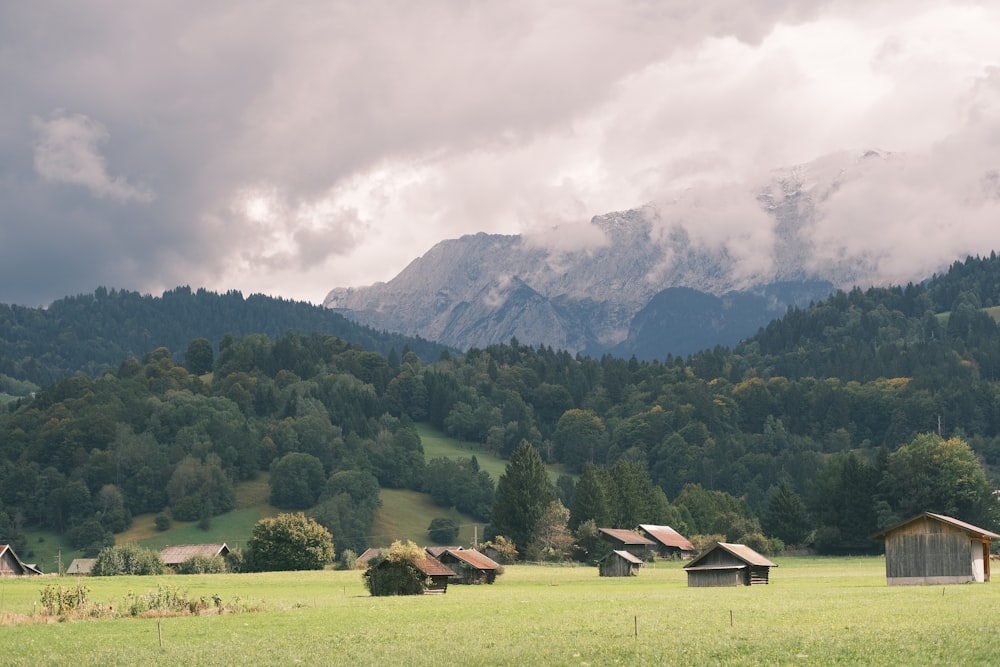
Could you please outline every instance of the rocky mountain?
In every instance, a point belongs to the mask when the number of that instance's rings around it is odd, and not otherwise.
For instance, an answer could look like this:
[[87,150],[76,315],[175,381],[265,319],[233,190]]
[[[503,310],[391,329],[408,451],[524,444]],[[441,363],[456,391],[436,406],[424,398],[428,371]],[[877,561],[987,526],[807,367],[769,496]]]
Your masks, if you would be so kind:
[[688,353],[720,344],[732,345],[783,313],[790,304],[802,306],[826,296],[836,287],[848,287],[873,275],[877,267],[870,254],[832,245],[826,229],[819,226],[841,187],[900,157],[871,151],[863,154],[842,154],[772,173],[757,187],[694,188],[636,209],[597,216],[578,228],[557,229],[543,238],[479,233],[440,242],[390,281],[365,287],[340,287],[330,291],[323,304],[367,326],[432,340],[463,350],[508,341],[513,337],[524,343],[595,355],[607,352],[650,358]]

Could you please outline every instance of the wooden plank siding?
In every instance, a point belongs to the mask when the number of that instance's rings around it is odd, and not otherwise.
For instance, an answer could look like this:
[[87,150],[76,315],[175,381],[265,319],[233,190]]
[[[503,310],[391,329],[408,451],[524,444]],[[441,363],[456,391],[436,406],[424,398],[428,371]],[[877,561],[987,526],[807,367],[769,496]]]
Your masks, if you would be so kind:
[[877,535],[885,541],[887,585],[927,585],[954,584],[978,581],[989,581],[989,534],[980,534],[960,522],[949,522],[950,518],[927,513]]

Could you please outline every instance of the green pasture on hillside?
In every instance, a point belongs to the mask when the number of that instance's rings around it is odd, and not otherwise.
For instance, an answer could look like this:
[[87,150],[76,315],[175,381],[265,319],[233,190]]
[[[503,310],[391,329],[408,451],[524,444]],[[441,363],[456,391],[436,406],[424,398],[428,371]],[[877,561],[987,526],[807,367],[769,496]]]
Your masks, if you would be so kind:
[[635,578],[601,578],[594,567],[510,565],[494,586],[450,586],[446,595],[387,598],[369,598],[356,571],[79,579],[91,589],[90,600],[114,604],[130,590],[145,592],[165,583],[186,590],[191,597],[217,595],[227,602],[236,597],[262,605],[265,611],[157,619],[73,620],[44,624],[12,624],[17,614],[30,616],[44,584],[77,585],[74,578],[0,580],[4,665],[281,665],[758,665],[990,665],[1000,663],[1000,642],[995,641],[998,583],[918,587],[886,587],[883,559],[779,558],[769,586],[726,588],[688,588],[681,562],[647,565]]

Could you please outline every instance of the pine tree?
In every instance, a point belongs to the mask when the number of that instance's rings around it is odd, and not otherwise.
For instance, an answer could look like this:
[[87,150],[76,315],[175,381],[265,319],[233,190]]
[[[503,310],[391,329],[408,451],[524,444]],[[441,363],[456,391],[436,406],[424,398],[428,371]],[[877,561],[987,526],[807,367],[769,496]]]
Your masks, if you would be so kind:
[[503,535],[520,547],[528,545],[538,520],[556,497],[555,490],[549,479],[540,456],[529,442],[522,440],[511,456],[504,472],[499,478],[495,502],[493,507],[490,532],[493,537]]

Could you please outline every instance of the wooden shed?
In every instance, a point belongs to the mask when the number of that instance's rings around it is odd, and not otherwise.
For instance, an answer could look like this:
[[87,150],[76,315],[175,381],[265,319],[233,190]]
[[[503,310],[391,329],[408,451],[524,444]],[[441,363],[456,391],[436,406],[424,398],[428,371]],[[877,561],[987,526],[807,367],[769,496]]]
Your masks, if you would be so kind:
[[645,559],[646,555],[651,549],[655,547],[656,543],[634,531],[625,529],[599,528],[599,531],[604,539],[612,543],[614,549],[627,551],[633,555],[641,559]]
[[646,536],[656,543],[654,549],[659,557],[667,558],[689,559],[695,554],[695,548],[689,540],[669,526],[646,524],[640,524],[640,528]]
[[23,563],[18,557],[10,545],[4,544],[0,544],[0,577],[10,577],[31,576],[40,575],[42,572],[33,565]]
[[70,565],[66,568],[66,575],[72,575],[76,576],[85,575],[90,575],[97,559],[95,558],[78,558],[71,561]]
[[683,568],[688,572],[688,587],[712,587],[769,584],[769,569],[777,565],[751,548],[741,544],[717,542]]
[[451,582],[457,584],[493,584],[501,570],[500,564],[474,549],[450,548],[439,554],[438,560],[456,572]]
[[644,561],[626,550],[615,550],[599,562],[599,572],[600,576],[618,577],[625,576],[635,576],[640,568],[644,565]]
[[1000,535],[945,515],[926,512],[873,535],[871,539],[884,540],[887,585],[928,585],[990,581],[990,541]]
[[438,560],[428,557],[413,562],[414,566],[427,577],[429,581],[424,590],[424,594],[442,594],[446,593],[449,580],[457,574]]

